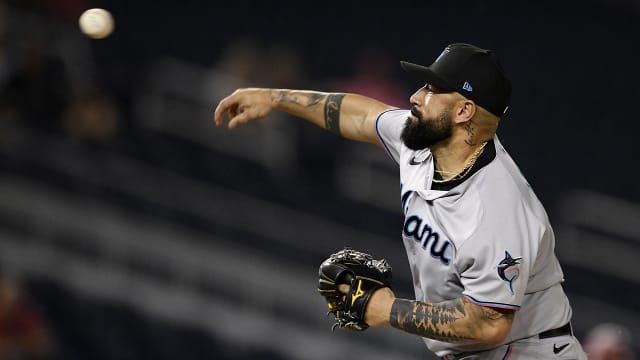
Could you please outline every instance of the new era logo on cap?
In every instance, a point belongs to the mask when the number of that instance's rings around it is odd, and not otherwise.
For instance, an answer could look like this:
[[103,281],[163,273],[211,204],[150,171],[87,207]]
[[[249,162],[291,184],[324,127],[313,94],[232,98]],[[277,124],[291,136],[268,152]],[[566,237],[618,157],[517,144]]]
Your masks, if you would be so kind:
[[496,56],[489,50],[465,43],[455,43],[447,46],[444,50],[429,67],[402,61],[401,65],[404,70],[416,76],[427,83],[445,91],[455,91],[469,99],[473,100],[476,104],[499,117],[503,115],[509,104],[511,92],[511,85],[502,68]]

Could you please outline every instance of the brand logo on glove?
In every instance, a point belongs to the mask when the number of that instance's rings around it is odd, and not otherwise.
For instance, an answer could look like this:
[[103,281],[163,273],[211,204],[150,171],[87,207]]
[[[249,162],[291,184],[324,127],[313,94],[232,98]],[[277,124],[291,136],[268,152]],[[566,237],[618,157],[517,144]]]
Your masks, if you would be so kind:
[[362,284],[362,280],[358,280],[358,285],[356,291],[352,296],[351,302],[351,306],[353,306],[356,300],[364,295],[365,293],[361,288]]

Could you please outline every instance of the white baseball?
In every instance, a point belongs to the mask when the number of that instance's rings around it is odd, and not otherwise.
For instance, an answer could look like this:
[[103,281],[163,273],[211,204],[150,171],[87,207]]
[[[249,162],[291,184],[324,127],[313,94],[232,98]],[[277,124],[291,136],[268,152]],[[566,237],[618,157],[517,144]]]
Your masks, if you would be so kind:
[[95,39],[101,39],[107,37],[113,32],[114,26],[114,21],[110,12],[101,8],[92,8],[83,12],[79,18],[79,27],[84,34]]

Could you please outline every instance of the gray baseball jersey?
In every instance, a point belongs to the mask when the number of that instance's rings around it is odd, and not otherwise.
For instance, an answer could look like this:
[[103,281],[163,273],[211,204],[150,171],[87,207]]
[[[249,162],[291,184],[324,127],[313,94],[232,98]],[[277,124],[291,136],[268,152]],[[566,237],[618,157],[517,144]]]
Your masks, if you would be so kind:
[[[410,111],[397,109],[384,112],[376,120],[376,130],[383,146],[400,168],[402,210],[405,217],[402,235],[413,277],[416,300],[427,302],[439,302],[464,296],[467,300],[479,305],[517,310],[510,333],[504,343],[535,336],[541,332],[563,326],[571,319],[571,307],[561,285],[563,274],[554,252],[554,235],[544,208],[514,162],[496,137],[486,145],[484,152],[492,156],[485,165],[461,183],[449,190],[433,190],[434,163],[430,150],[413,151],[405,146],[399,137]],[[490,349],[496,346],[470,343],[453,344],[424,338],[427,347],[440,356],[457,353]]]

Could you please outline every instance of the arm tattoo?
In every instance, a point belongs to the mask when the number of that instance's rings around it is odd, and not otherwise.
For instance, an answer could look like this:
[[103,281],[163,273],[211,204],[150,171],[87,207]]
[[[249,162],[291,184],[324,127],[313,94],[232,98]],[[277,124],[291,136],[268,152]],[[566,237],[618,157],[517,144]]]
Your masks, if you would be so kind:
[[503,318],[511,319],[512,320],[514,316],[514,312],[511,310],[481,306],[480,309],[484,318],[489,321],[496,320]]
[[340,136],[340,114],[342,101],[345,95],[346,94],[329,94],[318,92],[277,91],[273,93],[272,100],[279,103],[291,104],[305,108],[310,108],[321,103],[323,101],[325,101],[324,110],[324,114],[325,128],[330,131]]
[[277,102],[288,103],[302,106],[303,107],[311,107],[323,101],[327,96],[327,94],[321,93],[312,93],[304,94],[293,92],[283,91],[279,91],[274,94],[272,98]]
[[[437,303],[427,303],[402,299],[396,299],[393,304],[390,319],[391,325],[401,330],[421,336],[441,341],[452,342],[459,342],[476,338],[472,335],[476,333],[483,327],[503,318],[512,319],[514,315],[512,311],[472,305],[469,310],[465,307],[466,301],[463,297],[453,300]],[[461,324],[455,327],[455,322],[464,318],[471,318],[465,321],[466,325]]]
[[464,340],[468,338],[455,333],[452,326],[455,321],[465,316],[464,302],[463,298],[438,304],[433,304],[416,301],[397,299],[393,303],[390,320],[392,326],[411,333],[422,336],[442,341],[450,342]]
[[340,116],[341,104],[345,94],[330,94],[326,100],[324,109],[325,125],[326,129],[336,134],[336,135],[340,135]]

